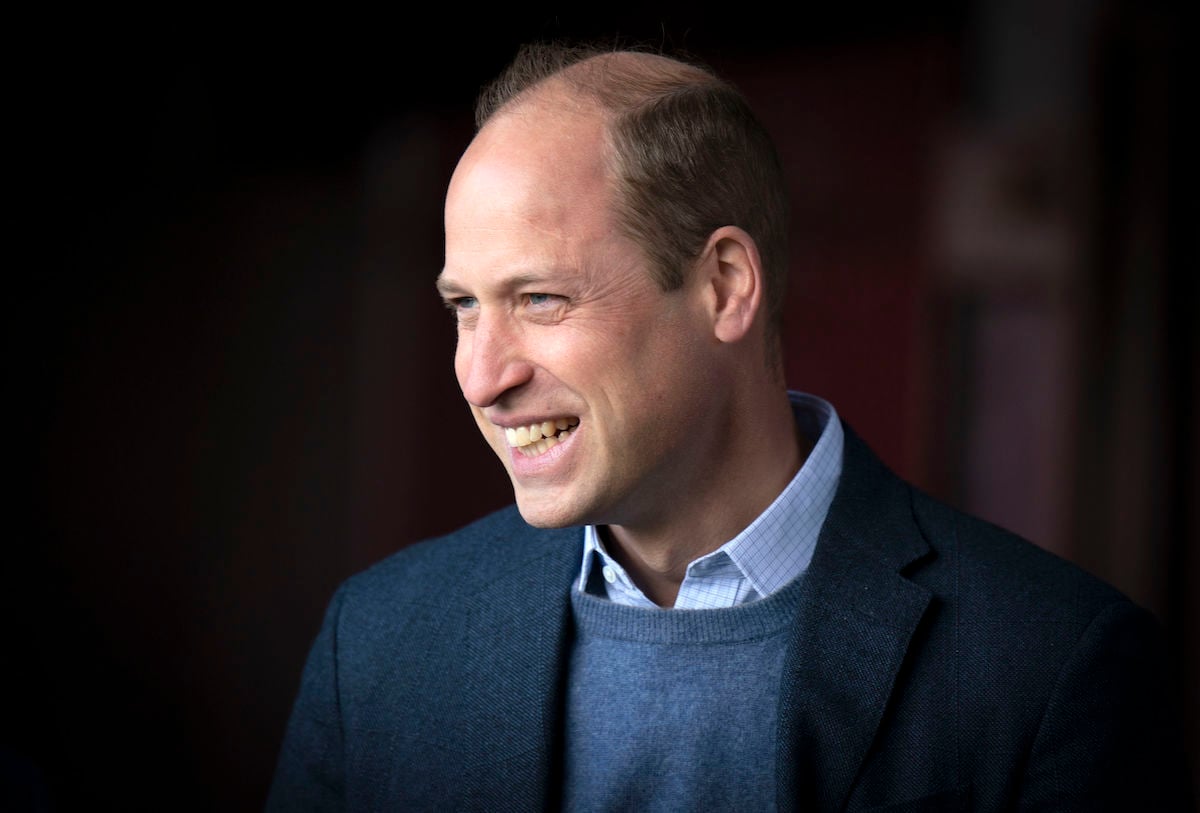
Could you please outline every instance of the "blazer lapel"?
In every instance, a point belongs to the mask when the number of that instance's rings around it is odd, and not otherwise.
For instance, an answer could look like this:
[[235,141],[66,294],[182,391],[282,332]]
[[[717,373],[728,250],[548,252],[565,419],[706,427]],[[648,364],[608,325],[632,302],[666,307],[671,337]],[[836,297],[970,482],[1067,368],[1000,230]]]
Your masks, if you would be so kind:
[[482,586],[468,604],[467,631],[463,642],[462,703],[471,711],[468,728],[461,733],[461,792],[471,810],[532,810],[554,805],[559,783],[558,748],[570,614],[569,595],[572,581],[578,574],[582,546],[581,528],[540,531],[515,522],[510,536],[496,539],[498,565],[494,579]]
[[843,470],[839,487],[807,573],[806,592],[787,657],[780,700],[779,809],[842,810],[878,726],[915,629],[931,599],[928,591],[901,576],[899,570],[930,551],[913,520],[908,487],[891,473],[846,426]]

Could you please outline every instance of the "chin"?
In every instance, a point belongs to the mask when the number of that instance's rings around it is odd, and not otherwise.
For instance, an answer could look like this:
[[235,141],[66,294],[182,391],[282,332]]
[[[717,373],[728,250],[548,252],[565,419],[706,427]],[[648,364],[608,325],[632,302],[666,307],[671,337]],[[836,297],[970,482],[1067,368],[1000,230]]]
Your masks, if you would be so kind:
[[587,524],[587,521],[576,512],[565,507],[560,503],[548,499],[524,497],[518,492],[516,496],[517,505],[519,512],[526,523],[537,528],[552,529]]
[[522,517],[527,524],[533,527],[546,529],[561,528],[582,523],[577,522],[569,515],[543,510],[527,509],[518,501],[518,509]]

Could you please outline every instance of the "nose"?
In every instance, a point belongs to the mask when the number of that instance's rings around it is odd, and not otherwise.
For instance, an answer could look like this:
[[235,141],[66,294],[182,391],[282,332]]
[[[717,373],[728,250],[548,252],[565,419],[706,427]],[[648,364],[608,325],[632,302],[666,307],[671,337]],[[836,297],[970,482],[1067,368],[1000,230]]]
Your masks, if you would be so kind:
[[456,374],[463,394],[467,401],[475,407],[486,408],[498,402],[507,393],[527,383],[532,376],[533,368],[525,354],[519,330],[501,313],[490,312],[484,307],[472,329],[460,332],[455,357]]

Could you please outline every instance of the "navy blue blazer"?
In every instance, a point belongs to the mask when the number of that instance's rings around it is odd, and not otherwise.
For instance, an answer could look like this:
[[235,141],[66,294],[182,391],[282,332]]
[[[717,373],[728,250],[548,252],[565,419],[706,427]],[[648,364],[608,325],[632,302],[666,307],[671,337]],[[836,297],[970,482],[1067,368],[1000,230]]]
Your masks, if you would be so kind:
[[[956,512],[897,479],[847,427],[843,475],[807,574],[804,600],[790,638],[780,703],[776,793],[780,810],[1189,810],[1190,785],[1173,727],[1158,623],[1114,589],[1004,530]],[[559,807],[565,665],[570,645],[570,592],[579,572],[582,529],[534,530],[510,507],[446,537],[407,548],[345,582],[334,597],[307,662],[268,801],[270,811],[435,810],[528,811]]]

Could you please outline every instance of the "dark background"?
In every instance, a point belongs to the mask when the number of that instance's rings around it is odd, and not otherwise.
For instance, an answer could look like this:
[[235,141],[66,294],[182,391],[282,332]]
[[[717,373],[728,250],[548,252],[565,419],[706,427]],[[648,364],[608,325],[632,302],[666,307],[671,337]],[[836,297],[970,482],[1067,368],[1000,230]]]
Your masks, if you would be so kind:
[[404,17],[158,19],[115,15],[16,22],[8,107],[11,231],[8,343],[16,466],[2,589],[7,633],[0,746],[7,786],[38,789],[52,809],[253,810],[261,807],[306,650],[336,583],[405,544],[457,527],[512,497],[501,468],[477,437],[452,375],[453,329],[431,285],[441,263],[441,202],[449,172],[471,135],[471,100],[525,39],[611,36],[694,53],[743,87],[778,140],[794,195],[793,279],[786,320],[789,385],[827,396],[896,471],[948,501],[1014,529],[1114,583],[1160,615],[1170,635],[1186,733],[1197,754],[1198,613],[1197,299],[1193,273],[1183,273],[1178,145],[1178,19],[1165,4],[1118,2],[1013,3],[985,0],[908,10],[799,8],[798,22],[737,8],[738,13],[475,16],[456,8]]

